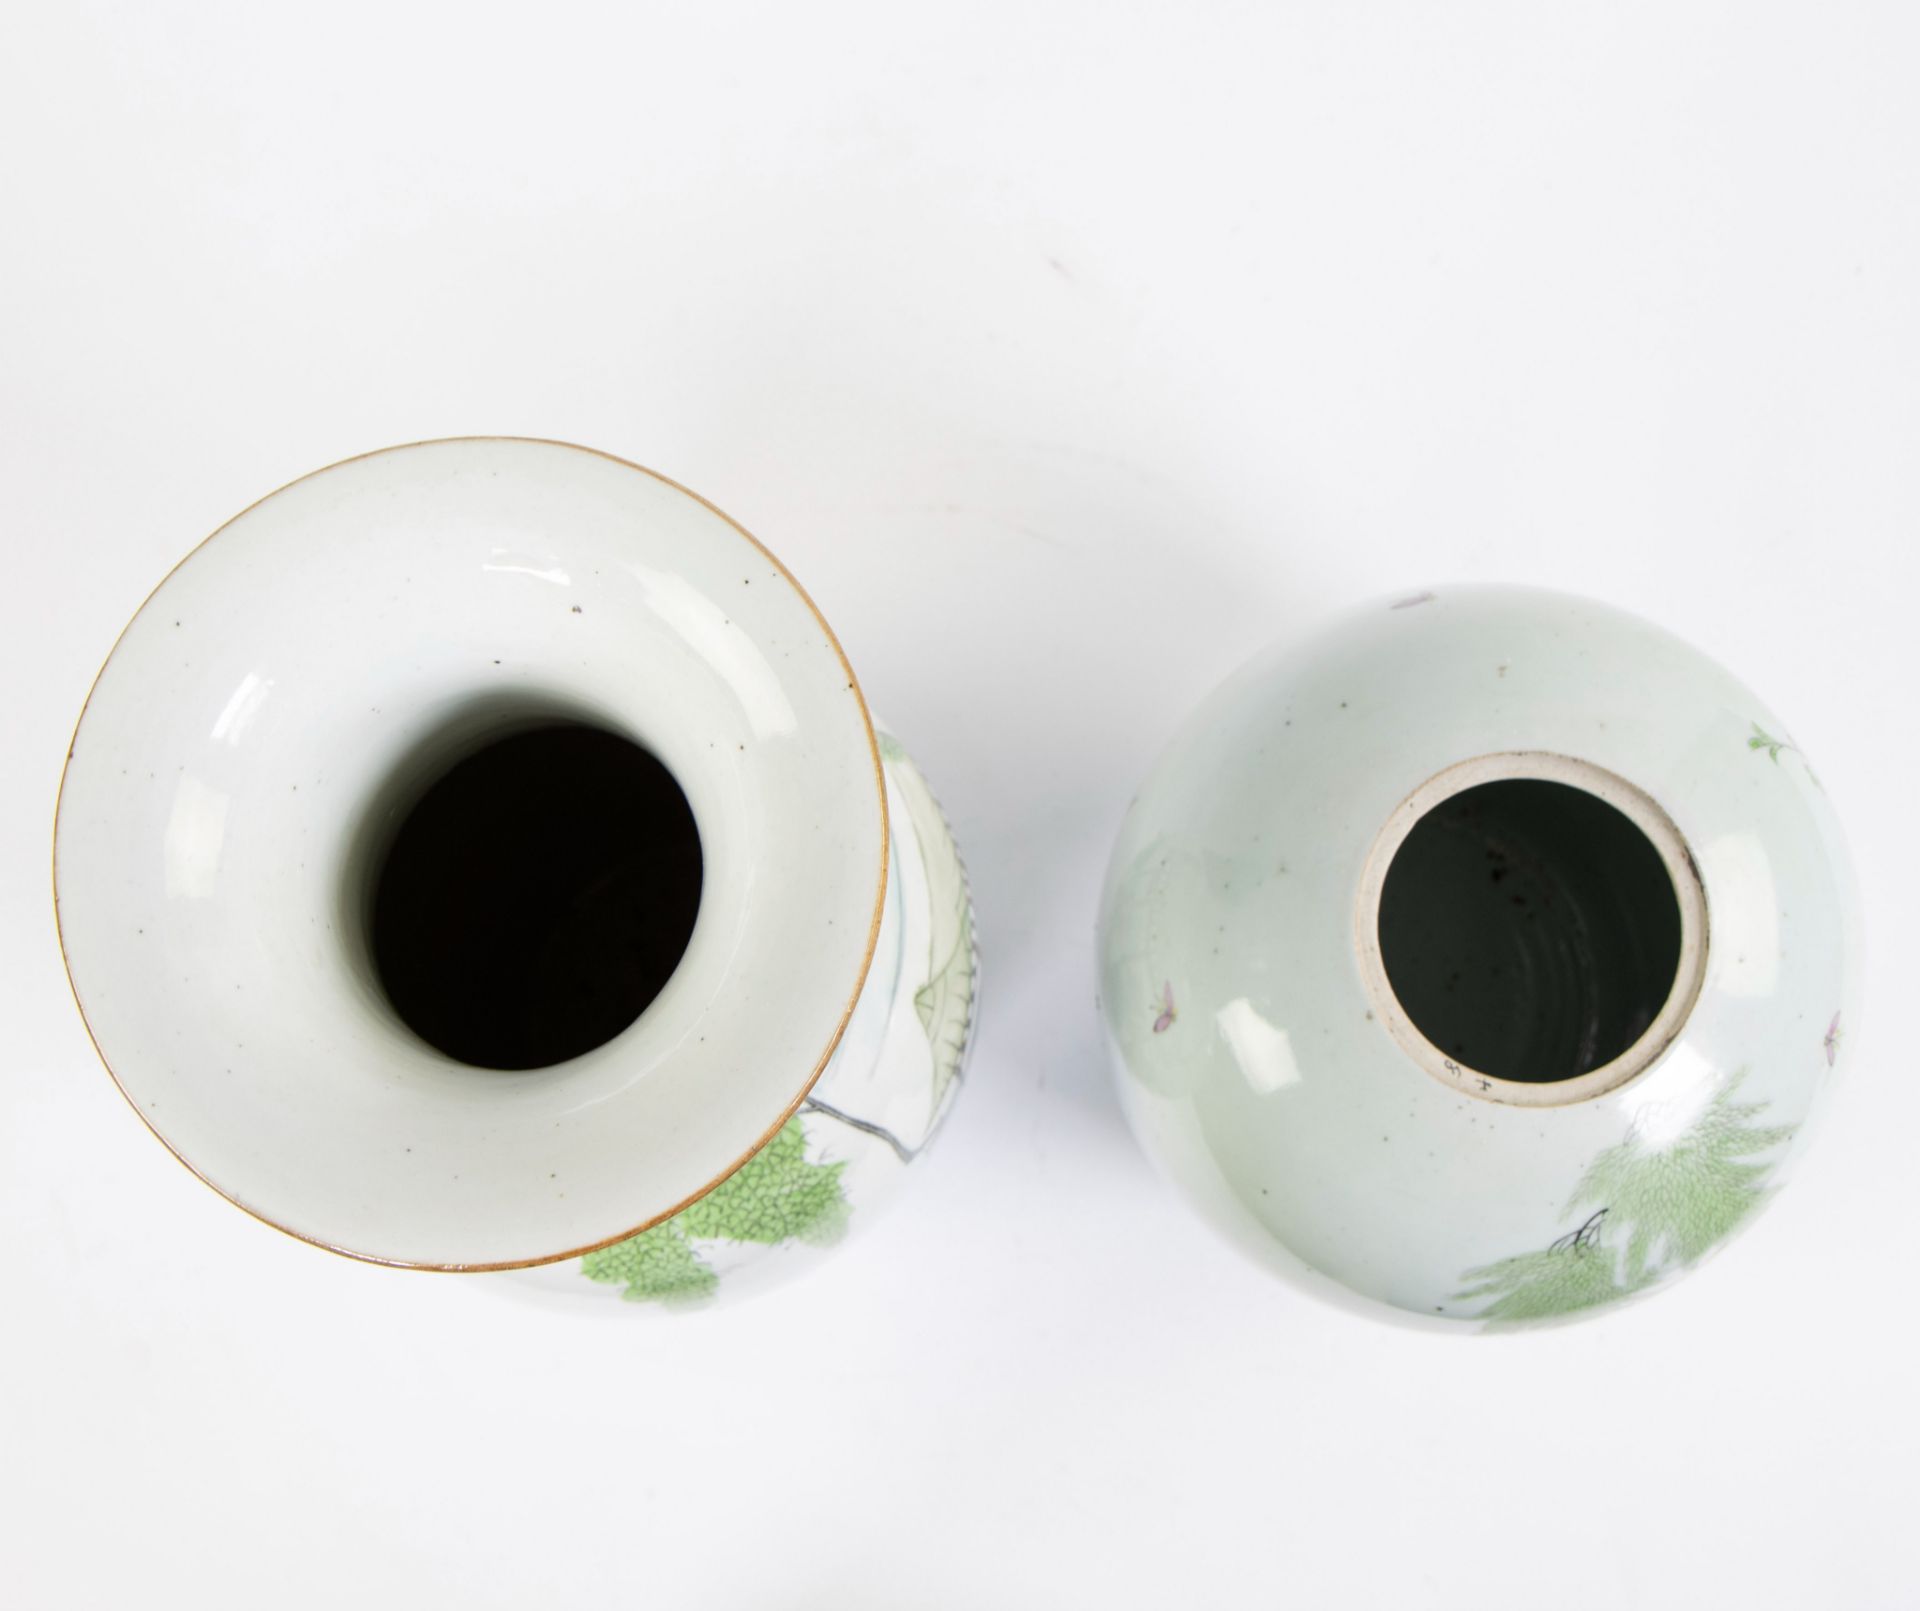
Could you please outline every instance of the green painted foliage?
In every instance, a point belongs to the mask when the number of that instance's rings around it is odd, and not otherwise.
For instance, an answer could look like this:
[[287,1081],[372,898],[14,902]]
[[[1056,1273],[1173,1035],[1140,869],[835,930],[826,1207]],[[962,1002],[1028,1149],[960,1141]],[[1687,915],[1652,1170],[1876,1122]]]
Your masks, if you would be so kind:
[[582,1271],[589,1279],[627,1287],[623,1296],[632,1301],[654,1300],[672,1304],[698,1303],[714,1295],[719,1279],[699,1257],[676,1218],[582,1258]]
[[1751,733],[1747,741],[1749,750],[1765,751],[1773,761],[1778,763],[1782,750],[1791,750],[1793,747],[1789,741],[1774,737],[1756,722],[1751,724]]
[[846,1206],[839,1179],[845,1163],[815,1164],[806,1160],[803,1122],[792,1118],[746,1165],[680,1214],[676,1220],[691,1238],[772,1244],[794,1238],[822,1246],[837,1239],[846,1226]]
[[1605,1206],[1609,1225],[1625,1227],[1623,1279],[1631,1291],[1651,1275],[1693,1264],[1736,1229],[1765,1201],[1770,1166],[1751,1162],[1753,1156],[1770,1151],[1792,1137],[1793,1127],[1755,1125],[1761,1106],[1734,1101],[1740,1075],[1722,1089],[1698,1120],[1674,1144],[1662,1149],[1645,1149],[1632,1137],[1597,1157],[1576,1189],[1568,1211]]
[[680,1304],[702,1302],[717,1292],[719,1277],[701,1257],[697,1242],[773,1243],[794,1239],[821,1246],[836,1240],[846,1228],[847,1206],[839,1179],[845,1163],[815,1164],[805,1157],[805,1135],[801,1120],[795,1117],[733,1175],[668,1221],[582,1259],[582,1273],[596,1281],[625,1286],[625,1299]]
[[1546,1249],[1518,1255],[1469,1272],[1466,1280],[1479,1283],[1457,1295],[1458,1301],[1491,1300],[1477,1318],[1515,1323],[1556,1317],[1616,1301],[1629,1291],[1618,1282],[1616,1254],[1602,1244],[1566,1238]]
[[1636,1133],[1599,1155],[1583,1175],[1567,1205],[1565,1217],[1589,1210],[1580,1228],[1541,1251],[1518,1255],[1467,1271],[1456,1301],[1486,1303],[1475,1317],[1501,1323],[1545,1319],[1617,1301],[1697,1262],[1747,1220],[1767,1199],[1772,1164],[1753,1161],[1789,1140],[1794,1127],[1757,1125],[1763,1107],[1735,1100],[1744,1072],[1731,1078],[1688,1129],[1669,1143],[1652,1146]]
[[1820,781],[1803,754],[1791,740],[1773,735],[1756,722],[1752,722],[1747,744],[1749,750],[1766,753],[1775,764],[1779,764],[1783,751],[1798,756],[1808,779],[1815,787],[1823,789]]

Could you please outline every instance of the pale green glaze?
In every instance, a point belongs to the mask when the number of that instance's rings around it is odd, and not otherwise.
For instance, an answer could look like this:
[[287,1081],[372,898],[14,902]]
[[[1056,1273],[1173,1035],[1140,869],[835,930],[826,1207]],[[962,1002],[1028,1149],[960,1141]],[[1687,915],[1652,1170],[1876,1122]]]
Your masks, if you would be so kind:
[[[1533,591],[1464,589],[1423,594],[1360,611],[1304,646],[1260,658],[1202,703],[1131,806],[1110,866],[1100,932],[1100,997],[1128,1115],[1147,1149],[1219,1227],[1262,1260],[1329,1295],[1425,1321],[1508,1325],[1581,1314],[1658,1287],[1723,1244],[1785,1179],[1827,1087],[1852,1010],[1856,950],[1850,877],[1829,802],[1779,721],[1731,676],[1662,630],[1598,604]],[[1427,781],[1464,760],[1536,751],[1605,769],[1649,796],[1680,834],[1705,893],[1699,996],[1646,1067],[1614,1088],[1561,1106],[1517,1106],[1476,1092],[1461,1070],[1451,1085],[1415,1061],[1373,1010],[1359,952],[1362,877],[1381,826]]]

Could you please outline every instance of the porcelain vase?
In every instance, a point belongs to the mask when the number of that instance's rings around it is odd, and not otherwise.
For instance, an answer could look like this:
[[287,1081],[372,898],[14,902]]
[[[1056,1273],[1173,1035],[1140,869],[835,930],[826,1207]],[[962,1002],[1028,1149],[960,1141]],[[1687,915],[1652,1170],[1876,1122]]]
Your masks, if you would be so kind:
[[58,923],[73,990],[102,1059],[146,1125],[200,1178],[256,1217],[305,1241],[379,1264],[466,1272],[507,1271],[597,1300],[684,1307],[770,1284],[868,1221],[933,1137],[958,1091],[974,1018],[976,959],[967,884],[951,833],[913,761],[873,719],[840,645],[799,583],[763,546],[703,500],[638,466],[563,443],[485,437],[375,452],[313,474],[254,505],[201,544],[154,592],[115,645],[81,715],[62,785],[54,855]]

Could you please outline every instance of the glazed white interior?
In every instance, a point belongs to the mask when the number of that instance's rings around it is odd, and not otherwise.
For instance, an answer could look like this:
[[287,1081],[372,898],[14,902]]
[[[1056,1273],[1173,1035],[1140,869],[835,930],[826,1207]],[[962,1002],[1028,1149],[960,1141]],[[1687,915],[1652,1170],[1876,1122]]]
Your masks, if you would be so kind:
[[[231,522],[167,578],[122,637],[89,700],[62,790],[55,882],[69,973],[101,1053],[140,1113],[193,1170],[250,1211],[303,1237],[379,1261],[446,1267],[496,1266],[553,1259],[634,1231],[696,1196],[754,1149],[798,1101],[834,1046],[864,980],[885,887],[885,810],[871,725],[833,638],[790,576],[723,516],[668,482],[607,457],[559,444],[486,439],[418,445],[347,462],[286,488]],[[506,727],[559,715],[628,735],[666,763],[692,803],[705,857],[700,913],[685,957],[661,994],[630,1028],[593,1052],[551,1068],[506,1072],[458,1065],[419,1041],[393,1014],[372,972],[355,911],[382,815],[460,752]]]

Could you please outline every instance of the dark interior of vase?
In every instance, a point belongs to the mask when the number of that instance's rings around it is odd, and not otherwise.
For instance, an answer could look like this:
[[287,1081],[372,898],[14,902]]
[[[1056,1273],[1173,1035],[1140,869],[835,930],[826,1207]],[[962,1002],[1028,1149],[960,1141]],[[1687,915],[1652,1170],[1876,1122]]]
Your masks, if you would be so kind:
[[618,734],[575,722],[512,732],[467,755],[430,783],[401,819],[375,875],[369,912],[371,952],[378,977],[399,1017],[425,1041],[461,1063],[500,1070],[545,1067],[591,1051],[628,1027],[660,992],[687,950],[701,898],[701,843],[690,804],[669,770],[649,752]]
[[1513,777],[1481,784],[1444,799],[1417,822],[1387,867],[1378,913],[1378,938],[1392,992],[1416,1028],[1447,1057],[1476,1072],[1512,1081],[1547,1083],[1574,1078],[1617,1058],[1645,1033],[1673,988],[1681,956],[1681,910],[1666,867],[1651,841],[1627,815],[1586,790],[1543,779]]

